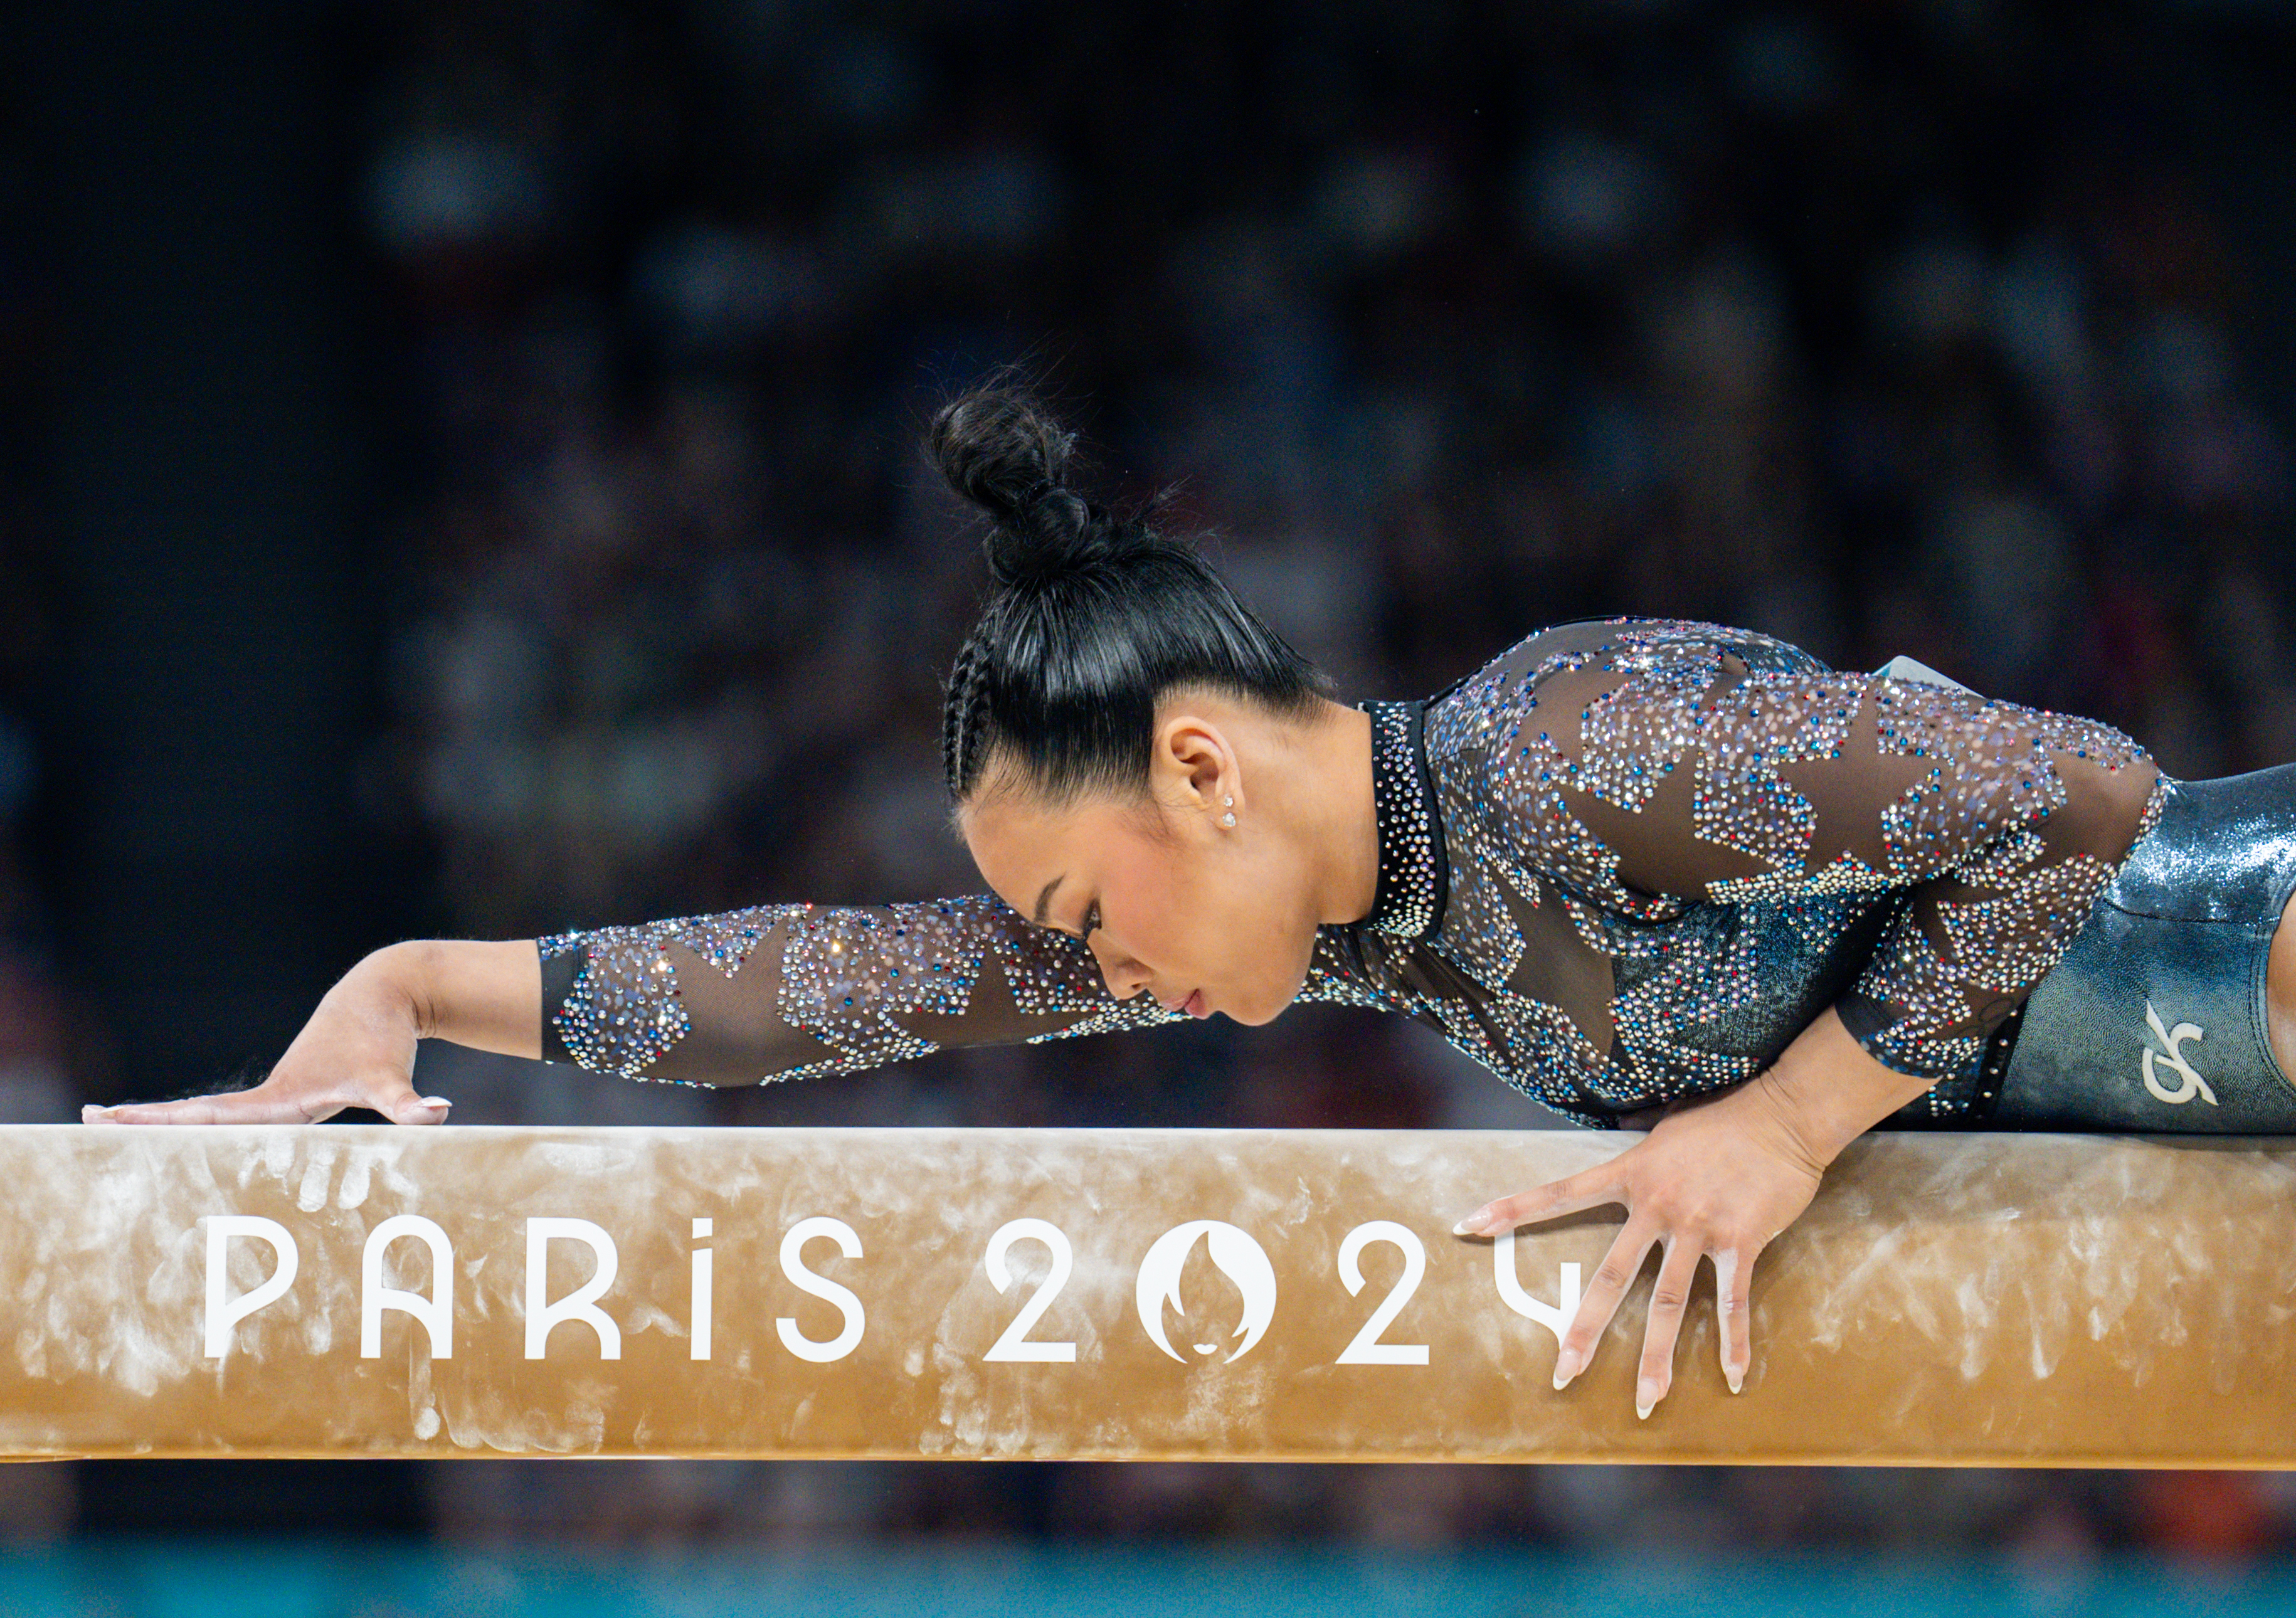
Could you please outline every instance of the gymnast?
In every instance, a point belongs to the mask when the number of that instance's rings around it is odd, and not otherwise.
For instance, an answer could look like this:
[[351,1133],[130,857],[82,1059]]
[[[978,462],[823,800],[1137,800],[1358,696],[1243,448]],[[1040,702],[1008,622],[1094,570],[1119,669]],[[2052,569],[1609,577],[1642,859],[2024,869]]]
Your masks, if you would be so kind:
[[1070,436],[1021,392],[989,387],[941,409],[930,444],[950,484],[987,515],[991,592],[946,682],[943,766],[955,824],[991,893],[857,908],[786,903],[515,941],[406,941],[369,955],[329,991],[266,1079],[238,1094],[86,1110],[92,1123],[314,1121],[357,1105],[404,1124],[443,1122],[449,1105],[410,1082],[422,1037],[636,1078],[724,1085],[853,1071],[951,1046],[1067,1038],[1218,1014],[1259,1025],[1299,999],[1338,1002],[1417,1019],[1540,1103],[1585,1125],[1647,1131],[1609,1163],[1489,1203],[1457,1223],[1472,1237],[1613,1203],[1628,1215],[1558,1351],[1557,1387],[1581,1371],[1653,1246],[1660,1253],[1636,1383],[1641,1414],[1663,1397],[1699,1261],[1714,1267],[1723,1375],[1735,1391],[1750,1365],[1749,1289],[1756,1256],[1806,1208],[1836,1154],[1874,1126],[2296,1133],[2296,765],[2218,781],[2174,781],[2132,740],[2100,722],[1983,698],[1902,659],[1878,675],[1839,672],[1774,637],[1708,624],[1620,618],[1544,629],[1428,700],[1332,702],[1324,678],[1234,596],[1191,546],[1070,487]]

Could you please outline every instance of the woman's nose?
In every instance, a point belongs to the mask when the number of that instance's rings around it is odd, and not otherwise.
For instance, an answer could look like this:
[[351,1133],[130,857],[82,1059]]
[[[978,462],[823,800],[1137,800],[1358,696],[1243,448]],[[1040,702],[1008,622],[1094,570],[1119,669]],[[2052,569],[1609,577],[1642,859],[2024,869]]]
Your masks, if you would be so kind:
[[1090,945],[1111,996],[1119,999],[1128,999],[1144,990],[1152,975],[1143,965],[1119,952],[1106,949],[1095,939]]

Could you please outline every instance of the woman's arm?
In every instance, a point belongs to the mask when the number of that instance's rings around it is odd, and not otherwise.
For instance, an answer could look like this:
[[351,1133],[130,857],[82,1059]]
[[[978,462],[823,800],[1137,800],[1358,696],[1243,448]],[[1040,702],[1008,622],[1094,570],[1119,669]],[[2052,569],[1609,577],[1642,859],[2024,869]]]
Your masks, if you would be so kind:
[[1614,908],[1660,921],[1685,901],[1766,904],[1845,891],[1898,891],[1898,909],[1857,983],[1764,1071],[1726,1095],[1671,1111],[1642,1143],[1602,1170],[1494,1204],[1461,1228],[1480,1233],[1615,1200],[1628,1204],[1628,1222],[1587,1297],[1557,1366],[1563,1381],[1581,1368],[1651,1246],[1665,1253],[1646,1335],[1637,1402],[1644,1412],[1666,1389],[1682,1310],[1700,1256],[1712,1256],[1720,1283],[1724,1372],[1736,1387],[1748,1364],[1746,1297],[1753,1256],[1806,1206],[1824,1167],[1849,1138],[1922,1096],[1948,1115],[1976,1098],[1983,1042],[2058,959],[2160,803],[2160,772],[2142,749],[2109,726],[1931,686],[1804,668],[1758,670],[1730,647],[1734,631],[1665,625],[1595,653],[1572,653],[1540,683],[1494,773],[1522,825],[1545,828],[1546,857],[1564,858],[1573,884]]
[[357,1105],[402,1122],[442,1121],[446,1104],[415,1096],[410,1080],[416,1041],[435,1037],[481,1049],[564,1062],[624,1077],[723,1086],[857,1070],[950,1047],[1052,1039],[1177,1021],[1147,995],[1116,1000],[1087,946],[1072,936],[1029,924],[993,895],[877,906],[773,905],[498,943],[428,941],[394,945],[366,958],[331,990],[266,1081],[246,1093],[85,1112],[90,1121],[310,1121]]
[[419,1124],[444,1122],[450,1105],[445,1098],[419,1096],[411,1082],[417,1042],[433,1037],[473,1048],[530,1058],[539,1055],[541,980],[535,941],[420,940],[394,944],[368,955],[331,989],[264,1081],[245,1091],[170,1102],[84,1108],[83,1121],[93,1123],[257,1123],[317,1121],[351,1106],[366,1107],[398,1123]]
[[1771,1067],[1735,1088],[1676,1105],[1638,1143],[1606,1164],[1529,1192],[1497,1200],[1459,1222],[1459,1235],[1487,1236],[1592,1207],[1620,1203],[1629,1210],[1627,1221],[1597,1270],[1558,1352],[1554,1385],[1560,1390],[1582,1370],[1652,1246],[1663,1255],[1649,1310],[1636,1392],[1637,1414],[1645,1416],[1671,1386],[1673,1353],[1699,1261],[1710,1257],[1716,1271],[1722,1372],[1735,1392],[1751,1361],[1750,1303],[1751,1269],[1759,1253],[1807,1208],[1827,1166],[1850,1140],[1927,1090],[1929,1080],[1898,1072],[1873,1058],[1829,1009],[1800,1035]]
[[1685,900],[1760,904],[1840,892],[1895,891],[1904,897],[1863,974],[1837,1006],[1846,1029],[1882,1064],[1930,1080],[1937,1111],[1951,1113],[1975,1099],[1984,1040],[2055,963],[2161,803],[2161,771],[2140,746],[2107,725],[1930,685],[1849,673],[1751,669],[1718,630],[1674,637],[1579,659],[1540,684],[1497,770],[1522,825],[1579,830],[1577,839],[1550,830],[1546,853],[1579,851],[1579,868],[1557,873],[1602,904],[1657,921]]
[[1032,924],[993,894],[860,907],[788,903],[562,934],[540,940],[543,1056],[627,1077],[726,1086],[849,1072],[955,1047],[1062,1038],[1178,1020],[1144,993],[1117,1000],[1090,949],[1078,937]]

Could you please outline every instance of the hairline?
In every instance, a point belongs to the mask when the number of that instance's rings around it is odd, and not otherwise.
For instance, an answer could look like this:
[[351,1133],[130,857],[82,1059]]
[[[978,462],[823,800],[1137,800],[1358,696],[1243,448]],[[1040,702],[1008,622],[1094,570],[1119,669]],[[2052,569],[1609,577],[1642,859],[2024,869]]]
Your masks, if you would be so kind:
[[[949,825],[962,840],[964,812],[996,802],[1031,801],[1047,812],[1064,813],[1095,798],[1117,799],[1119,807],[1136,815],[1144,829],[1159,841],[1169,841],[1172,830],[1159,809],[1144,779],[1131,784],[1128,792],[1100,775],[1087,774],[1050,792],[1004,737],[992,737],[972,789],[949,804]],[[1243,702],[1280,720],[1306,721],[1316,716],[1318,703],[1331,700],[1316,686],[1308,684],[1292,698],[1272,696],[1241,683],[1204,677],[1193,677],[1166,685],[1154,699],[1160,708],[1174,695],[1217,694]]]

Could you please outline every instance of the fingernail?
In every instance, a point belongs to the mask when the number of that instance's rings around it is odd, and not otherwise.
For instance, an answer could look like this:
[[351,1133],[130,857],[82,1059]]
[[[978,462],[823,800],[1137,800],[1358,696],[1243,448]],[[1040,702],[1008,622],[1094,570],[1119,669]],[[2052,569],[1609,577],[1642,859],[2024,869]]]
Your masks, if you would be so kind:
[[1655,1405],[1662,1396],[1662,1391],[1651,1382],[1646,1380],[1638,1382],[1636,1409],[1638,1419],[1646,1419]]
[[1487,1206],[1462,1218],[1453,1228],[1453,1234],[1460,1236],[1480,1236],[1488,1234],[1490,1222],[1490,1211]]
[[1742,1392],[1744,1372],[1742,1367],[1735,1366],[1726,1367],[1726,1380],[1730,1391],[1734,1394]]
[[1558,1356],[1554,1372],[1554,1385],[1555,1391],[1562,1391],[1583,1368],[1583,1364],[1576,1355],[1567,1351]]
[[90,1104],[83,1106],[82,1113],[83,1124],[89,1124],[107,1122],[111,1121],[111,1108]]
[[449,1109],[453,1104],[449,1099],[439,1096],[422,1098],[422,1105],[432,1109],[444,1111]]

